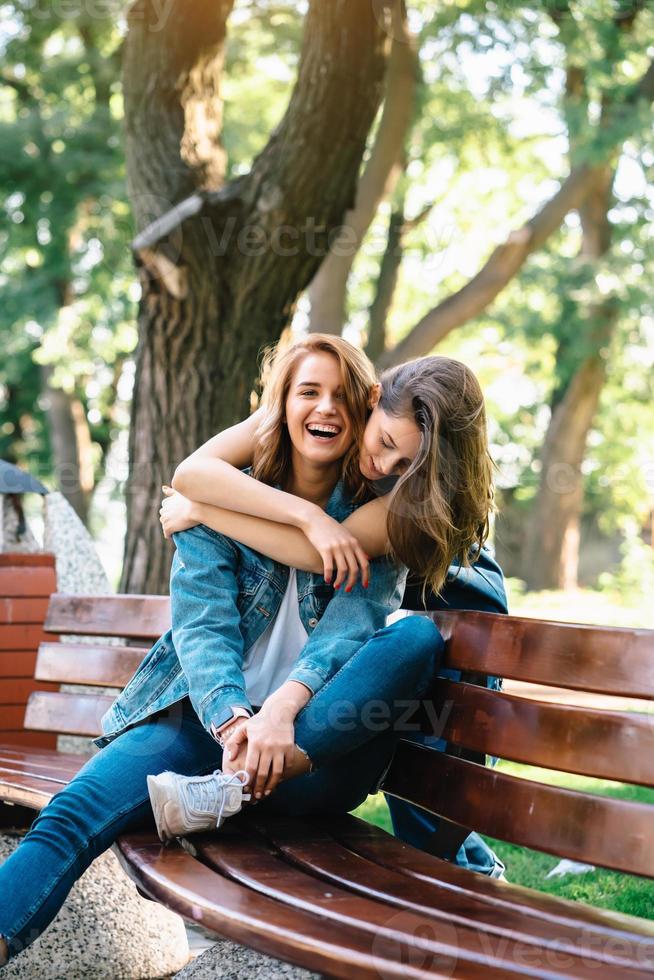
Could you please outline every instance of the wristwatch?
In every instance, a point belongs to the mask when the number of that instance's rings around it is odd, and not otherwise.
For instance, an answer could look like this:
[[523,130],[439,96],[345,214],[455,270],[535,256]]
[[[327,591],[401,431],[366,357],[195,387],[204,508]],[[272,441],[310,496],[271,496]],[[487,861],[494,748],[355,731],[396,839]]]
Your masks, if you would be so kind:
[[210,726],[210,734],[223,750],[225,746],[221,733],[234,722],[235,719],[242,717],[248,718],[251,717],[250,712],[245,708],[241,706],[232,708],[232,717],[225,722],[222,723],[219,728],[212,722]]

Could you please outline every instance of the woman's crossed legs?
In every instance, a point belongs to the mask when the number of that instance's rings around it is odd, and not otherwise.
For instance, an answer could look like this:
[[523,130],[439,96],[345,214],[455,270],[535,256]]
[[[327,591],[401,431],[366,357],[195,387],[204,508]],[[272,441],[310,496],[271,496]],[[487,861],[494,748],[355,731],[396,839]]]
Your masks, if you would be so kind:
[[[208,773],[221,766],[222,750],[199,722],[188,698],[121,734],[87,762],[74,779],[56,795],[38,817],[16,851],[0,867],[0,936],[6,940],[10,958],[35,940],[56,915],[72,886],[95,858],[114,843],[119,836],[153,824],[145,777],[168,770],[191,776]],[[284,782],[262,806],[294,816],[354,809],[376,787],[391,758],[396,741],[404,733],[396,725],[425,694],[434,675],[443,643],[434,625],[422,617],[409,617],[374,635],[312,699],[296,719],[296,740],[318,767],[315,772]]]

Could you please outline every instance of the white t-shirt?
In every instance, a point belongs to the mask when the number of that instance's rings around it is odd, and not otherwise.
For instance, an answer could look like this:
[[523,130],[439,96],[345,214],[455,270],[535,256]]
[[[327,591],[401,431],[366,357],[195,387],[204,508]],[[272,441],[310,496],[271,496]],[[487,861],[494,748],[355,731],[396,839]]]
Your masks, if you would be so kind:
[[286,590],[276,617],[267,627],[265,631],[247,652],[244,660],[243,671],[247,696],[251,704],[260,706],[270,694],[276,690],[287,680],[288,676],[307,640],[308,636],[300,618],[299,611],[296,570],[291,568]]

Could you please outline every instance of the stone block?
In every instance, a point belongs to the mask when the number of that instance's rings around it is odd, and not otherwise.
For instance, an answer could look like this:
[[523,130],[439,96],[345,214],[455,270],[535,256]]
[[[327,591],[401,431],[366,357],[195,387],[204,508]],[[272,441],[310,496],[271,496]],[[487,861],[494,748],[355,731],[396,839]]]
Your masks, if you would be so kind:
[[[189,961],[189,949],[183,919],[162,906],[141,897],[112,852],[108,851],[95,861],[73,888],[57,917],[34,943],[12,959],[2,971],[2,980],[151,980],[175,974]],[[0,863],[19,845],[20,834],[0,834]]]

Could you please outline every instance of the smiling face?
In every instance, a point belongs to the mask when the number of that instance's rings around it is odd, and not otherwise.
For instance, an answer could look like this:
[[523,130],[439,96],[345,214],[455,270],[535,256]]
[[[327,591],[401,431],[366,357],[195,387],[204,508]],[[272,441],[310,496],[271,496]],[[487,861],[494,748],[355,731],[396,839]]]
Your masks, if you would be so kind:
[[294,453],[318,465],[330,465],[341,459],[351,447],[353,440],[353,431],[344,391],[340,365],[337,357],[324,351],[317,351],[309,354],[301,360],[293,374],[285,404],[285,419]]
[[420,429],[412,417],[391,415],[382,409],[378,402],[379,395],[377,390],[373,397],[373,409],[365,429],[360,455],[359,463],[361,472],[366,479],[377,480],[390,476],[400,476],[408,469],[420,450],[422,439]]

